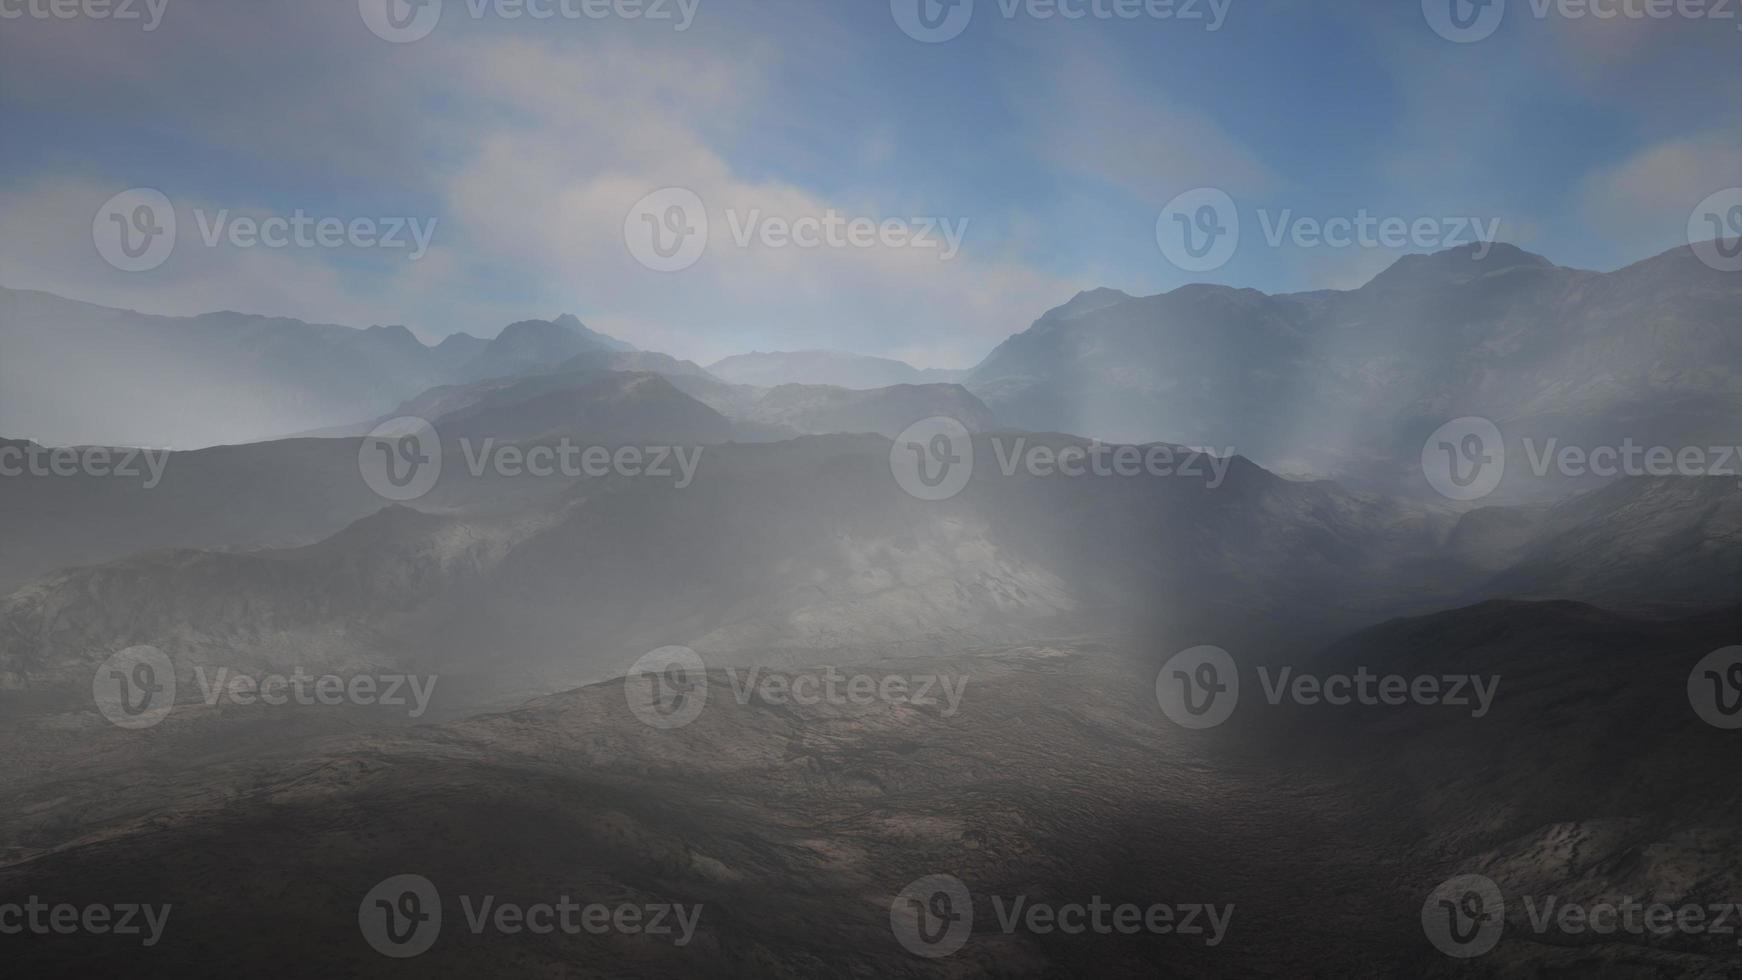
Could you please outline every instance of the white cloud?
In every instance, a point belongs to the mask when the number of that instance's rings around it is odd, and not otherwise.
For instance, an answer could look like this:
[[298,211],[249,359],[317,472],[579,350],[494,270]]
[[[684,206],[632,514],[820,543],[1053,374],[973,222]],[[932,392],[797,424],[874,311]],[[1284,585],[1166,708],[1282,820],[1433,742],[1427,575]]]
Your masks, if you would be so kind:
[[1687,221],[1694,208],[1709,195],[1724,188],[1742,186],[1742,132],[1718,131],[1664,141],[1637,152],[1613,166],[1593,172],[1580,185],[1581,208],[1587,221],[1601,233],[1654,250],[1685,244]]
[[1241,197],[1264,195],[1279,182],[1261,160],[1210,117],[1178,100],[1156,98],[1153,92],[1144,92],[1115,67],[1117,61],[1107,49],[1092,45],[1073,49],[1050,70],[1049,84],[1034,87],[1016,109],[1026,118],[1035,120],[1034,151],[1068,174],[1089,176],[1121,188],[1146,203],[1161,204],[1184,190],[1211,185]]

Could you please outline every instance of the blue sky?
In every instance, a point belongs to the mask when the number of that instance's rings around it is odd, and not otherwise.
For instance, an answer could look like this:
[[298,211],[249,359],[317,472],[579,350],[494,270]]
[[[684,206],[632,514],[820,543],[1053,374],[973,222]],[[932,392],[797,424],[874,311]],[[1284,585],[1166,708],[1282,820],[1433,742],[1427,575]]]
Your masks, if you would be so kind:
[[[1568,265],[1607,270],[1687,242],[1689,215],[1709,194],[1742,185],[1742,19],[1536,16],[1533,0],[1510,0],[1491,37],[1457,44],[1436,34],[1421,3],[1229,0],[1221,28],[1176,18],[1045,17],[1028,5],[1006,18],[998,0],[976,0],[964,31],[941,44],[917,41],[897,26],[902,0],[699,0],[687,30],[643,18],[473,18],[466,0],[449,0],[426,38],[391,44],[369,30],[368,7],[401,0],[166,0],[160,23],[19,18],[0,21],[0,283],[160,313],[234,309],[356,325],[404,323],[429,340],[460,329],[488,337],[510,320],[568,312],[636,344],[706,361],[743,349],[845,348],[937,366],[965,366],[1077,290],[1103,284],[1146,295],[1200,279],[1273,291],[1355,287],[1411,248],[1271,246],[1262,222],[1295,217],[1464,218],[1499,222],[1499,236]],[[410,218],[437,223],[429,255],[357,247],[273,249],[204,244],[195,216]],[[959,254],[896,246],[803,249],[731,240],[727,217],[823,215],[966,222]],[[115,193],[140,186],[163,191],[179,219],[174,254],[146,273],[112,269],[93,246],[93,217]],[[1203,186],[1225,191],[1241,216],[1239,248],[1214,270],[1186,272],[1157,247],[1157,217],[1176,195]],[[651,191],[690,188],[709,212],[707,251],[683,271],[657,272],[635,261],[624,222]]]

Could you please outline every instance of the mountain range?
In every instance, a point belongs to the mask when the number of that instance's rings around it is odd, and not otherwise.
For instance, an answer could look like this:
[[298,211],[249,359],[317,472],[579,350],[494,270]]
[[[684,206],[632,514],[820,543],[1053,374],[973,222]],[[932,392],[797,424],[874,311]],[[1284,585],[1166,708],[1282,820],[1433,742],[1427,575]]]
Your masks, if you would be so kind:
[[[443,399],[518,398],[602,370],[657,372],[738,425],[741,439],[836,431],[894,432],[927,414],[955,415],[973,431],[1001,425],[1129,443],[1163,442],[1228,448],[1286,476],[1329,478],[1387,493],[1425,494],[1418,459],[1427,436],[1452,419],[1474,415],[1497,423],[1516,458],[1545,445],[1722,446],[1735,443],[1742,389],[1742,336],[1733,327],[1742,285],[1683,247],[1607,274],[1568,269],[1508,245],[1406,256],[1360,289],[1279,295],[1203,284],[1142,298],[1103,288],[1082,293],[1005,341],[969,372],[918,371],[898,362],[830,351],[738,355],[702,368],[592,332],[573,316],[513,323],[488,342],[457,334],[432,349],[400,327],[360,330],[227,313],[191,318],[149,317],[25,291],[0,290],[0,434],[50,445],[156,443],[188,448],[299,433],[354,434],[362,421],[439,410]],[[1549,500],[1593,481],[1545,480],[1511,466],[1495,500]]]
[[[1676,251],[1607,275],[1563,269],[1513,248],[1477,260],[1460,250],[1404,260],[1360,290],[1279,296],[1201,285],[1149,298],[1086,291],[1004,343],[965,378],[855,387],[894,376],[806,374],[806,357],[703,366],[615,341],[566,316],[425,346],[403,328],[360,330],[254,317],[151,318],[26,292],[0,293],[0,451],[26,458],[80,442],[238,441],[157,456],[152,479],[29,470],[0,481],[0,900],[171,902],[176,916],[161,946],[45,934],[9,947],[9,965],[32,974],[176,976],[227,969],[262,975],[565,973],[774,976],[1268,976],[1730,976],[1739,955],[1708,936],[1543,936],[1515,895],[1705,903],[1742,895],[1732,737],[1691,703],[1694,664],[1734,644],[1742,623],[1742,489],[1734,475],[1533,482],[1472,503],[1427,492],[1420,461],[1424,433],[1457,414],[1486,413],[1511,435],[1736,443],[1739,290]],[[699,905],[693,944],[636,936],[530,936],[467,930],[459,896]],[[1219,902],[1233,909],[1225,942],[1154,932],[1093,936],[1000,927],[1009,896],[1032,902]],[[272,705],[208,692],[211,676],[292,674],[428,680],[417,715],[383,705]],[[448,904],[435,953],[402,964],[371,950],[358,905],[382,881],[412,872],[436,882]],[[1491,704],[1338,704],[1271,693],[1271,672],[1493,680]],[[1483,874],[1509,896],[1500,946],[1476,961],[1447,958],[1423,934],[1423,903],[1441,881]],[[92,701],[111,657],[147,645],[168,659],[174,706],[143,732],[110,725]],[[916,957],[901,942],[902,889],[938,873],[964,881],[974,924],[954,957]],[[797,702],[748,693],[751,670],[789,683],[836,674],[961,681],[959,701]],[[1173,657],[1211,646],[1242,678],[1226,723],[1196,729],[1168,713]],[[434,428],[417,450],[442,464],[427,492],[395,503],[370,476],[375,431],[411,416]],[[705,704],[692,725],[643,723],[663,705],[633,665],[674,646],[703,659]],[[563,445],[676,458],[664,473],[531,471],[481,463]],[[1191,462],[1164,474],[1066,468],[1097,454]],[[928,464],[969,467],[955,492],[931,495]],[[909,428],[937,415],[962,424],[950,437]],[[124,362],[183,373],[116,381]]]
[[[1404,258],[1359,289],[1279,295],[1212,285],[1191,285],[1162,295],[1137,298],[1106,289],[1083,293],[996,348],[964,381],[1007,425],[1088,434],[1115,441],[1167,440],[1190,445],[1229,446],[1278,472],[1329,477],[1394,492],[1420,487],[1419,452],[1427,436],[1449,420],[1476,415],[1498,423],[1513,453],[1528,439],[1584,445],[1618,445],[1628,437],[1646,446],[1720,446],[1730,444],[1742,420],[1742,331],[1735,330],[1742,280],[1706,265],[1686,246],[1607,274],[1567,269],[1512,246],[1467,247]],[[1503,491],[1561,493],[1530,479],[1523,465],[1510,470]]]
[[968,373],[964,370],[938,369],[920,369],[898,360],[831,350],[805,350],[786,352],[755,352],[731,356],[708,365],[708,372],[731,383],[763,387],[790,385],[832,386],[853,389],[872,389],[892,386],[958,382]]

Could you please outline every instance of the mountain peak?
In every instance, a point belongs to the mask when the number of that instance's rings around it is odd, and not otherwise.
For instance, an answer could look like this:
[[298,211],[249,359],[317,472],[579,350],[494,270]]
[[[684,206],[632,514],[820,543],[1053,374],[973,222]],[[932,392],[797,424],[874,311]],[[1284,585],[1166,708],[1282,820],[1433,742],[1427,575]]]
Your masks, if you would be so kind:
[[1418,253],[1404,256],[1368,283],[1367,288],[1419,288],[1425,286],[1461,284],[1487,275],[1523,268],[1536,269],[1553,269],[1555,265],[1545,258],[1507,243],[1473,243],[1432,253]]
[[1129,300],[1131,296],[1120,290],[1108,287],[1099,287],[1093,289],[1080,291],[1068,302],[1047,312],[1042,318],[1069,319]]
[[575,314],[564,313],[557,316],[552,322],[559,326],[572,331],[579,332],[588,330]]

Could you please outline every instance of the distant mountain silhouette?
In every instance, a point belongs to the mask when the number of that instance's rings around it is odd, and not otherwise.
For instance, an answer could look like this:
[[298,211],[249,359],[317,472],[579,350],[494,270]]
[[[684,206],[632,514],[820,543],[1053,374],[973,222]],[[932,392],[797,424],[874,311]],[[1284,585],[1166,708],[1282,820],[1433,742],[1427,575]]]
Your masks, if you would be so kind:
[[429,348],[403,326],[362,329],[227,312],[191,317],[163,317],[107,308],[35,291],[0,289],[0,422],[8,436],[28,437],[47,445],[95,444],[187,448],[246,442],[345,424],[371,417],[432,386],[551,368],[583,352],[630,350],[627,344],[588,330],[571,316],[513,324],[489,342],[458,333]]
[[805,350],[786,352],[756,352],[728,357],[708,366],[710,373],[729,382],[764,387],[773,387],[790,384],[832,386],[851,389],[873,389],[905,384],[949,383],[959,381],[968,372],[961,370],[919,369],[898,360],[830,350]]
[[[1405,257],[1360,289],[1271,296],[1249,289],[1193,284],[1159,296],[1132,298],[1108,289],[1082,294],[1000,345],[964,382],[1007,424],[1129,441],[1158,440],[1229,447],[1279,471],[1332,476],[1387,490],[1425,492],[1418,461],[1424,439],[1446,421],[1473,414],[1497,421],[1509,440],[1559,438],[1563,444],[1618,444],[1627,437],[1652,445],[1724,445],[1742,425],[1741,277],[1708,268],[1686,247],[1608,274],[1566,269],[1511,246],[1497,245],[1480,261],[1471,247]],[[1520,495],[1566,492],[1532,479],[1521,461],[1501,489]]]

